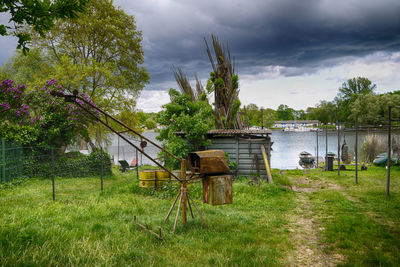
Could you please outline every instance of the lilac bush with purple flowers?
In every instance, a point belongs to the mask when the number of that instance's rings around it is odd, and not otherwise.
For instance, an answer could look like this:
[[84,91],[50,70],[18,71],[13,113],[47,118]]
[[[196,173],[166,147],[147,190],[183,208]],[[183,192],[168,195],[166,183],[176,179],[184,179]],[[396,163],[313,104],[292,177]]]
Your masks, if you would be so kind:
[[[15,85],[12,80],[5,80],[0,83],[0,137],[4,137],[10,140],[18,141],[25,145],[43,145],[61,147],[69,144],[78,138],[89,140],[88,127],[95,122],[77,105],[67,103],[62,99],[51,96],[50,92],[54,90],[64,92],[63,87],[57,84],[57,80],[53,79],[46,82],[44,86],[28,90],[25,85]],[[94,103],[87,95],[80,94],[87,102]],[[98,110],[92,110],[98,117],[99,115]],[[82,105],[86,105],[81,101],[77,100]]]

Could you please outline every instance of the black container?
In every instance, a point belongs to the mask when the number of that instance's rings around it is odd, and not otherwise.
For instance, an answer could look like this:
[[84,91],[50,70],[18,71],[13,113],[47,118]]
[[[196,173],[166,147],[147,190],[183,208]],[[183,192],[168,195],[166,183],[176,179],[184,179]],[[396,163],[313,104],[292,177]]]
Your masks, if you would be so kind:
[[334,157],[333,155],[329,155],[329,153],[326,157],[327,165],[327,171],[332,171],[334,170],[333,165],[334,161]]

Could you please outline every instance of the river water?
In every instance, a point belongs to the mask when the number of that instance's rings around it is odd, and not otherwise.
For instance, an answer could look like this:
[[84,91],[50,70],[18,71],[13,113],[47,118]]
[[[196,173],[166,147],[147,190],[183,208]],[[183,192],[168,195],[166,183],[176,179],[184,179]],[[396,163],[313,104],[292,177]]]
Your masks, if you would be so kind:
[[[280,130],[272,130],[271,138],[273,142],[271,156],[271,167],[281,169],[293,169],[300,168],[298,163],[299,159],[298,154],[303,151],[307,151],[316,156],[317,146],[317,132],[284,132]],[[136,150],[119,137],[119,150],[118,147],[118,137],[114,136],[111,140],[111,145],[107,148],[109,152],[114,158],[115,164],[120,160],[124,159],[130,162],[136,157]],[[355,131],[351,132],[341,133],[340,144],[341,146],[345,140],[349,148],[349,153],[354,155],[355,137]],[[338,139],[336,131],[328,131],[328,151],[337,154],[338,146]],[[326,132],[318,132],[318,155],[324,158],[326,150]],[[143,151],[153,157],[157,157],[158,149],[149,143]],[[160,143],[156,140],[157,132],[149,131],[142,134],[159,145]],[[139,153],[138,160],[139,164],[150,164],[155,165],[151,161]],[[358,140],[359,153],[363,142],[368,132],[359,132],[359,142]],[[140,141],[127,136],[131,142],[139,147]],[[385,136],[384,132],[380,132],[374,134]]]

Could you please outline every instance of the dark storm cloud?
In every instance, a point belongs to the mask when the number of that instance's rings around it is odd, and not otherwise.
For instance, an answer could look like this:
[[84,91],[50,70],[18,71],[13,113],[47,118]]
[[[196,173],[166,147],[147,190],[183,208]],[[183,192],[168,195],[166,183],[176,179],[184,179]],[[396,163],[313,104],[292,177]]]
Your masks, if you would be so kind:
[[318,69],[337,64],[345,58],[362,56],[379,51],[400,51],[400,1],[396,0],[365,1],[361,0],[338,1],[334,0],[319,1],[315,0],[237,1],[225,1],[117,1],[117,3],[129,13],[136,16],[138,27],[143,30],[146,65],[151,75],[153,84],[150,88],[158,89],[157,84],[172,79],[171,65],[182,66],[189,75],[196,71],[203,79],[207,77],[210,67],[206,53],[203,38],[215,34],[228,43],[232,54],[235,58],[240,74],[256,74],[269,66],[282,66],[280,74],[286,76],[295,76],[313,72]]
[[[223,41],[229,43],[231,53],[235,58],[239,74],[256,75],[275,66],[280,66],[280,76],[295,76],[311,73],[319,69],[337,64],[346,59],[362,56],[379,51],[387,52],[400,51],[400,0],[394,0],[232,0],[206,0],[202,1],[186,0],[120,0],[114,2],[129,14],[135,15],[137,26],[143,33],[143,44],[145,55],[145,64],[151,76],[151,83],[148,89],[162,89],[167,84],[171,84],[173,77],[171,69],[172,65],[183,67],[184,71],[192,77],[195,71],[202,79],[206,79],[211,69],[205,49],[203,37],[209,38],[211,34],[215,34]],[[12,50],[2,49],[0,53],[0,60],[12,54]],[[7,42],[1,37],[2,47]]]

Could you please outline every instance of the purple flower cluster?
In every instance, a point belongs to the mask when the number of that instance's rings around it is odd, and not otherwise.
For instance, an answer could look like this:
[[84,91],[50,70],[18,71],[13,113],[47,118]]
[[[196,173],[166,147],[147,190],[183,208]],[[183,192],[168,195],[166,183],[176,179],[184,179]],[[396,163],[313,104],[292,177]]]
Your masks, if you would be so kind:
[[52,79],[48,81],[46,81],[46,83],[47,85],[52,86],[58,81],[56,79]]
[[[0,122],[3,117],[21,126],[28,123],[39,126],[54,125],[54,118],[62,118],[57,121],[56,125],[65,127],[73,131],[83,129],[90,121],[83,110],[79,106],[71,104],[66,104],[63,99],[54,97],[49,93],[53,90],[64,92],[63,86],[56,84],[57,80],[53,79],[46,82],[45,86],[36,88],[28,93],[24,84],[15,86],[12,80],[7,79],[0,82]],[[98,110],[93,108],[91,105],[96,106],[94,102],[87,95],[81,94],[80,96],[84,98],[90,105],[88,105],[82,101],[76,99],[77,103],[95,112],[96,116],[100,116]],[[54,116],[54,114],[59,114],[59,116]]]
[[15,117],[20,117],[21,113],[26,113],[26,108],[23,104],[24,91],[27,87],[24,85],[20,85],[14,86],[14,81],[7,79],[0,82],[0,106],[2,107],[0,115],[6,117],[10,121],[15,121],[15,120],[19,121],[20,118]]
[[6,103],[0,103],[0,107],[1,105],[4,109],[5,110],[11,109],[10,108],[10,104]]
[[13,86],[13,81],[9,79],[7,79],[3,80],[0,84],[0,87],[7,86],[5,87],[9,88]]

